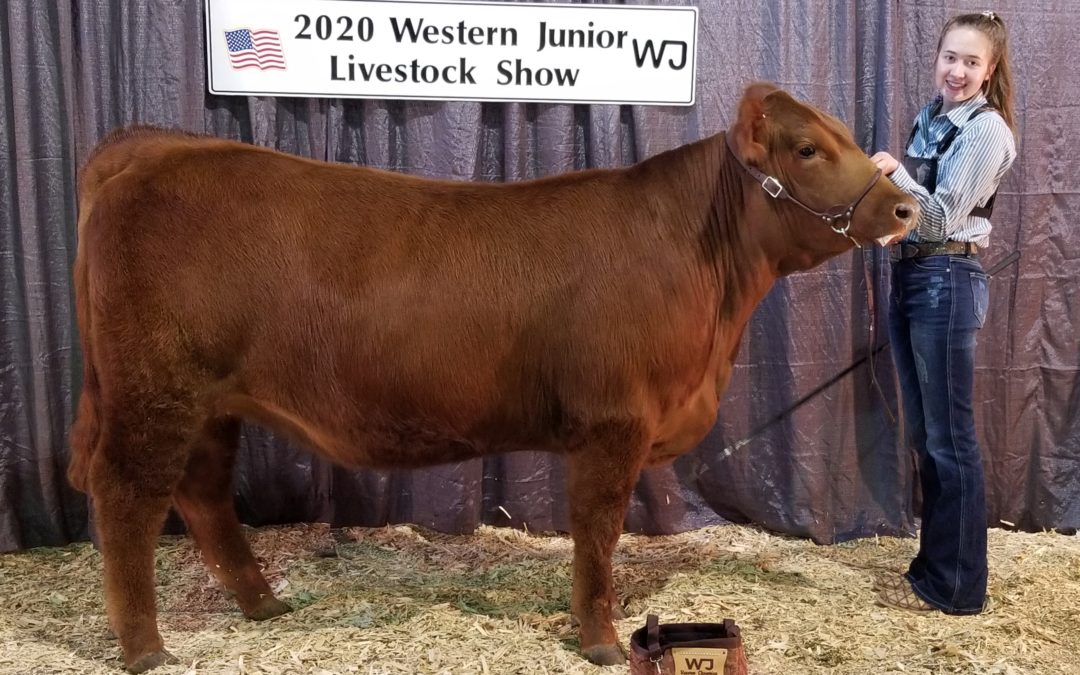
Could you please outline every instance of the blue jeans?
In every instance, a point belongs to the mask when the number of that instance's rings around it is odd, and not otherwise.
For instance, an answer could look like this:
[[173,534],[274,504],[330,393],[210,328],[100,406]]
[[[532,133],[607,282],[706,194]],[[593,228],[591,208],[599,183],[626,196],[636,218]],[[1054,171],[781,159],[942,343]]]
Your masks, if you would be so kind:
[[942,255],[906,259],[893,263],[890,305],[890,340],[902,394],[908,442],[917,452],[923,500],[919,551],[906,574],[917,596],[948,614],[976,614],[983,609],[987,580],[987,522],[983,468],[975,430],[972,400],[976,331],[983,326],[988,304],[987,277],[976,257]]

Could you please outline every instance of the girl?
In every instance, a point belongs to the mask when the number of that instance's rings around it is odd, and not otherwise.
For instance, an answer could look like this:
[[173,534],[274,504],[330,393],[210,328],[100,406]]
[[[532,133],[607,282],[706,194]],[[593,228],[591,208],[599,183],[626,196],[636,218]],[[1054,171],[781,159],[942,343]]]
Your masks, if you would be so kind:
[[988,287],[977,253],[988,245],[991,228],[989,217],[998,185],[1016,157],[1013,133],[1012,94],[1006,31],[1001,18],[993,12],[956,15],[946,23],[939,38],[934,69],[936,95],[917,115],[902,164],[887,153],[879,152],[870,159],[899,187],[915,197],[922,211],[916,229],[894,250],[890,307],[890,338],[904,405],[908,440],[918,453],[923,502],[919,552],[905,574],[876,578],[878,604],[912,611],[975,614],[983,609],[987,581],[986,514],[983,469],[975,432],[972,397],[976,332],[983,324],[988,304]]

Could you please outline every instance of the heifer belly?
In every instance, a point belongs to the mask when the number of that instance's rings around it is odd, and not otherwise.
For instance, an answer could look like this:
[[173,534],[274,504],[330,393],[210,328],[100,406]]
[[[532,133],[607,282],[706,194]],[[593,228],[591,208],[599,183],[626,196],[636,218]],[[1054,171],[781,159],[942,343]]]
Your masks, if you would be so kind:
[[333,359],[320,368],[297,364],[310,360],[305,357],[274,373],[260,367],[257,377],[245,378],[250,384],[242,395],[234,396],[227,405],[230,412],[285,434],[322,455],[344,465],[386,468],[406,468],[460,461],[493,452],[521,449],[524,445],[507,430],[495,428],[488,420],[501,415],[490,397],[475,386],[460,382],[455,386],[434,369],[425,377],[416,377],[390,359],[360,375]]
[[240,417],[280,433],[310,450],[343,465],[382,468],[411,468],[470,459],[493,451],[491,444],[465,438],[442,425],[424,421],[374,414],[364,416],[364,425],[359,425],[343,416],[338,418],[340,424],[329,422],[342,408],[330,401],[316,416],[287,409],[275,402],[234,394],[221,402],[219,412]]
[[[464,460],[486,454],[522,450],[558,450],[562,439],[545,402],[545,387],[538,384],[532,368],[514,353],[514,342],[488,329],[462,325],[462,309],[455,316],[435,317],[441,304],[401,303],[395,312],[387,310],[377,328],[367,322],[350,320],[348,308],[292,314],[292,321],[274,321],[281,329],[252,345],[236,378],[240,384],[221,410],[249,419],[283,433],[336,462],[356,466],[409,468]],[[428,307],[421,319],[418,307]]]

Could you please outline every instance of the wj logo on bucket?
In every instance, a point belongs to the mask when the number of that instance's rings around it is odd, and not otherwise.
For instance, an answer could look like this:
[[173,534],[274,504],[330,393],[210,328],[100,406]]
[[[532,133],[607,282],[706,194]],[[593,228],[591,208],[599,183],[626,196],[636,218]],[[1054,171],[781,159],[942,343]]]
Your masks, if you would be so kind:
[[723,675],[727,654],[727,649],[709,648],[673,648],[672,653],[676,675]]

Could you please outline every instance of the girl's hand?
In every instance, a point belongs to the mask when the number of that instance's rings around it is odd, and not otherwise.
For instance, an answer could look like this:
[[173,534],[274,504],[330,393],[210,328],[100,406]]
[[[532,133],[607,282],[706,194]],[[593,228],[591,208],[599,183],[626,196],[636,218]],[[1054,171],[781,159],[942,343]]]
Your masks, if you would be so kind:
[[882,172],[886,176],[890,174],[898,168],[899,162],[887,152],[879,152],[870,157],[871,160]]

